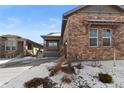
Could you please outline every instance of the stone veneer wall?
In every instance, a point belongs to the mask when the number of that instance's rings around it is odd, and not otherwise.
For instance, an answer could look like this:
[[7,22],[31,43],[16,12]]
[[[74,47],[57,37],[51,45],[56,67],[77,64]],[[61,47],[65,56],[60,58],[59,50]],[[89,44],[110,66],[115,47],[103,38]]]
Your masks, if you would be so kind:
[[[122,24],[118,26],[102,25],[90,25],[88,26],[84,24],[84,21],[87,19],[100,19],[111,20],[124,21],[124,16],[116,15],[99,14],[86,14],[76,13],[70,16],[69,17],[66,26],[63,38],[63,42],[67,41],[68,45],[67,46],[67,60],[70,61],[74,61],[78,59],[83,60],[109,60],[113,59],[113,48],[114,44],[116,43],[116,53],[117,59],[124,59],[124,32],[120,33],[118,32],[124,31],[124,24]],[[99,32],[98,30],[99,37],[98,38],[99,42],[98,43],[98,47],[92,47],[94,48],[88,47],[88,29],[91,28],[89,27],[98,28]],[[102,44],[102,28],[111,28],[112,40],[112,47],[103,47]],[[114,35],[119,36],[115,38],[116,37]],[[115,43],[113,42],[115,41]]]

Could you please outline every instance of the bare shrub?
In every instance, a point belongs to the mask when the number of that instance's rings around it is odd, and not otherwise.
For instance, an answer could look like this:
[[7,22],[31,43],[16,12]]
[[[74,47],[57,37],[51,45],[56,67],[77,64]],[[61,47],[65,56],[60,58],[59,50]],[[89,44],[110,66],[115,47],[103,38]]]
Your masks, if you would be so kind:
[[24,82],[24,87],[29,88],[36,88],[41,85],[43,85],[43,88],[50,88],[54,87],[57,83],[53,82],[52,80],[47,77],[43,78],[34,78],[30,80],[25,83]]
[[71,83],[71,79],[70,78],[69,79],[66,75],[62,77],[61,81],[68,84]]
[[70,67],[70,68],[67,66],[63,67],[61,67],[61,71],[68,74],[75,74],[75,70],[74,67]]
[[57,83],[53,82],[52,80],[47,77],[45,79],[44,77],[42,84],[43,82],[43,88],[50,88],[54,87]]
[[99,80],[104,83],[112,83],[112,77],[108,74],[99,73]]
[[83,66],[80,64],[82,63],[78,64],[75,66],[77,69],[83,69]]
[[49,76],[54,76],[61,68],[61,67],[64,62],[65,58],[64,56],[63,56],[59,58],[58,61],[58,62],[55,66],[51,71]]
[[30,80],[26,82],[25,81],[24,87],[29,88],[36,88],[42,84],[43,80],[42,78],[34,78]]

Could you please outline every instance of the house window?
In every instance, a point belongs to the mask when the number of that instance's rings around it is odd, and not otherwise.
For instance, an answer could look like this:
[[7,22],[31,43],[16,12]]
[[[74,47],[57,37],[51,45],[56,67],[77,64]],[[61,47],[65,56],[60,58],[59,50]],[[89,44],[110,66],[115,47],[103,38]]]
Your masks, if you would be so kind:
[[103,46],[111,46],[111,38],[110,29],[103,29]]
[[6,41],[5,44],[5,48],[7,51],[12,50],[16,50],[17,48],[17,42],[15,41]]
[[89,38],[89,46],[92,47],[96,47],[98,44],[98,33],[97,29],[90,29],[89,32],[89,36],[88,34]]
[[11,50],[11,42],[6,41],[8,42],[5,43],[6,47],[6,50]]
[[12,50],[16,50],[17,43],[16,42],[12,42]]
[[6,50],[4,49],[5,45],[4,42],[0,42],[0,51],[2,50]]
[[32,44],[28,43],[27,48],[28,46],[28,50],[32,50],[33,46],[32,48]]
[[48,45],[49,48],[57,48],[57,42],[49,42]]

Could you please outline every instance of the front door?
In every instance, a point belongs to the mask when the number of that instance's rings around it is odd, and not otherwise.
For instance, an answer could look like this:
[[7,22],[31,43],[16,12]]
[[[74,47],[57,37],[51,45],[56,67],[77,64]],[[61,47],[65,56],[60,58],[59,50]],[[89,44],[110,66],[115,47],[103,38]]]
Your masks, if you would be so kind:
[[18,44],[18,52],[19,54],[23,54],[24,46],[24,42],[23,41],[19,41]]

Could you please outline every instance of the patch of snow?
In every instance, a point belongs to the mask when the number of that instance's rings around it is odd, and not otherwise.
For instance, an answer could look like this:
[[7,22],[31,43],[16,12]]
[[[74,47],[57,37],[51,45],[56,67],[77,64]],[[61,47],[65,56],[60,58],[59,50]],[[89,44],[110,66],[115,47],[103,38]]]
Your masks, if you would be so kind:
[[[94,62],[90,61],[86,62],[81,62],[81,65],[84,67],[81,69],[76,69],[78,68],[74,67],[76,73],[74,74],[69,74],[65,73],[60,70],[55,76],[49,78],[53,81],[57,83],[55,86],[55,87],[68,88],[70,87],[71,88],[85,87],[98,88],[114,88],[119,87],[117,88],[124,87],[124,61],[122,60],[118,60],[117,59],[116,64],[115,68],[113,65],[113,61],[102,61]],[[29,80],[34,78],[35,77],[39,77],[43,78],[49,75],[48,67],[49,69],[55,65],[54,61],[53,63],[46,63],[39,65],[41,66],[34,67],[23,73],[17,77],[9,81],[8,84],[3,85],[2,87],[8,87],[6,88],[12,87],[16,87],[20,88],[24,87],[24,83]],[[107,84],[100,82],[98,78],[98,74],[102,72],[103,73],[107,73],[111,75],[113,79],[113,83],[109,84]],[[72,82],[68,84],[63,82],[61,80],[64,75],[65,77],[65,75],[69,77],[72,81]],[[78,64],[76,63],[72,64],[74,65]],[[42,84],[41,86],[38,87],[42,87]]]
[[0,62],[0,64],[3,64],[8,62],[12,59],[1,59]]
[[55,34],[51,34],[54,36],[61,36],[61,33],[53,33]]
[[54,66],[54,63],[44,63],[46,64],[42,64],[39,66],[34,67],[26,71],[17,77],[9,81],[10,82],[0,87],[14,88],[16,87],[19,88],[23,88],[24,87],[24,83],[29,80],[33,79],[35,77],[42,77],[43,78],[49,75],[49,72],[47,68],[51,66]]
[[45,36],[61,36],[61,33],[60,32],[56,32],[54,33],[50,33],[47,35]]
[[17,58],[13,58],[15,59],[10,60],[10,62],[14,62],[25,61],[36,59],[36,57],[32,57],[28,56],[30,57]]
[[0,64],[8,63],[9,61],[9,63],[12,62],[20,62],[24,61],[26,64],[26,62],[30,62],[36,59],[36,57],[32,57],[28,56],[29,57],[17,58],[6,59],[2,59],[0,60]]

